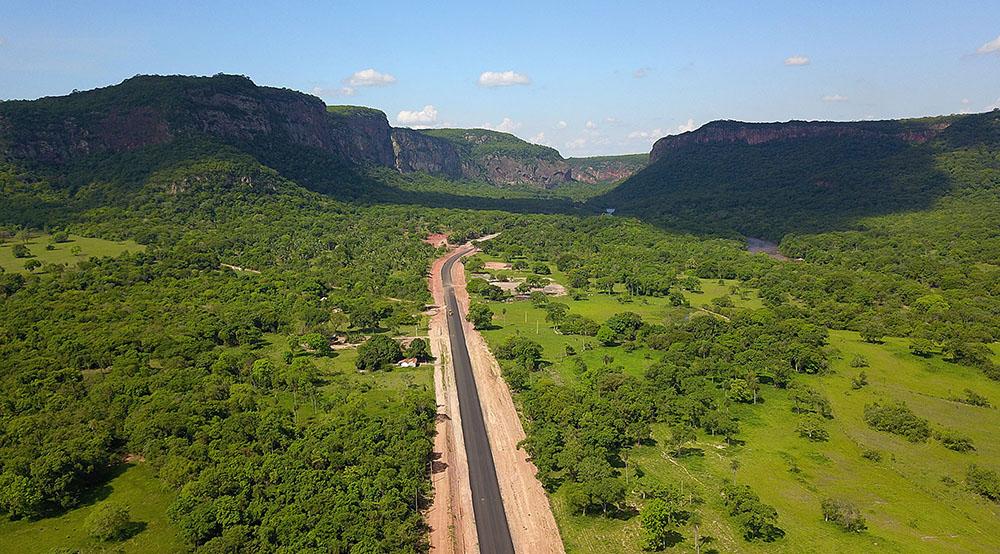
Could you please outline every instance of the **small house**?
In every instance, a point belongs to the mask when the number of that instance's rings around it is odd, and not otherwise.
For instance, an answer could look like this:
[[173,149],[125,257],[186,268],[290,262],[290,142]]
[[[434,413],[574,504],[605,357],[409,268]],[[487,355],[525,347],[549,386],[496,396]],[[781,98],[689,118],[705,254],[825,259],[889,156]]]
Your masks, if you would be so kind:
[[419,362],[417,358],[411,358],[406,358],[399,361],[397,365],[402,368],[414,368],[419,366]]

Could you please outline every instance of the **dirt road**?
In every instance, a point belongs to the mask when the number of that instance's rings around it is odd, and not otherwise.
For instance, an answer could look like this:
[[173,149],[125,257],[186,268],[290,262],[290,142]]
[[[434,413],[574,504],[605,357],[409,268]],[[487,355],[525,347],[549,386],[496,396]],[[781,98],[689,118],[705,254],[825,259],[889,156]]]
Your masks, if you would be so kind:
[[[439,491],[439,480],[435,481],[436,500],[428,516],[432,528],[431,539],[432,550],[443,552],[470,552],[468,537],[475,536],[482,552],[509,552],[510,544],[514,551],[524,553],[563,553],[562,542],[545,493],[535,476],[537,471],[525,452],[517,446],[525,435],[509,391],[500,374],[500,370],[485,341],[464,318],[470,301],[465,290],[464,268],[457,261],[463,256],[474,251],[473,245],[466,245],[436,262],[432,268],[431,289],[439,306],[448,305],[452,312],[450,319],[439,314],[432,321],[432,346],[450,351],[449,362],[440,365],[441,382],[445,384],[438,400],[451,419],[439,423],[439,442],[445,450],[440,453],[443,460],[458,460],[466,453],[446,450],[461,444],[469,448],[466,472],[456,471],[450,482],[450,491]],[[463,545],[448,540],[434,523],[443,514],[453,522],[458,522],[452,537],[467,537]],[[494,470],[494,483],[502,500],[502,516],[489,479],[478,486],[469,479],[476,471],[488,477],[490,465]],[[453,437],[464,434],[466,440],[440,440],[441,425]],[[452,341],[434,339],[443,335],[450,322]],[[486,432],[472,430],[477,419],[482,422]],[[446,508],[442,508],[439,493],[450,499]],[[468,364],[459,361],[467,353]],[[487,451],[491,460],[482,459]],[[467,372],[465,381],[458,375]]]

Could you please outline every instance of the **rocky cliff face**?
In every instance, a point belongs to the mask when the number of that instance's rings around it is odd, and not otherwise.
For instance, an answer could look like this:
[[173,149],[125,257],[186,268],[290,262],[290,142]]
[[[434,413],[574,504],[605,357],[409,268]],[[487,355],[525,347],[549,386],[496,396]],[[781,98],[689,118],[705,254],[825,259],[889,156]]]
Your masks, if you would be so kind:
[[381,111],[364,109],[331,111],[317,98],[290,90],[256,86],[245,77],[222,75],[213,77],[173,77],[139,76],[112,87],[26,102],[0,102],[0,130],[5,157],[21,160],[60,164],[79,157],[106,152],[126,151],[169,142],[180,136],[205,135],[233,144],[271,145],[281,143],[320,150],[353,162],[393,166],[395,157],[392,150],[387,119]]
[[548,147],[532,144],[506,133],[482,129],[434,129],[421,131],[421,133],[450,144],[457,153],[461,164],[461,175],[464,179],[483,181],[500,186],[526,184],[550,188],[573,180],[572,169],[556,150]]
[[[172,142],[183,137],[206,137],[233,145],[256,156],[281,155],[289,150],[308,149],[331,155],[355,165],[368,164],[395,168],[404,173],[421,171],[454,179],[462,178],[500,185],[527,184],[549,187],[574,180],[572,168],[554,149],[528,143],[509,134],[479,129],[460,129],[425,131],[391,128],[383,111],[353,106],[327,106],[318,98],[291,90],[257,86],[244,76],[219,75],[211,77],[163,76],[137,76],[115,86],[36,100],[0,102],[0,159],[43,164],[64,164],[86,156],[133,150]],[[618,170],[607,169],[588,173],[598,179]]]
[[464,160],[462,164],[462,176],[471,180],[483,180],[492,184],[501,186],[523,184],[536,185],[545,188],[550,188],[573,180],[572,170],[564,160],[526,159],[502,154],[490,154],[477,159]]
[[458,153],[454,146],[447,141],[426,135],[418,131],[406,128],[393,128],[391,132],[392,147],[395,158],[395,166],[399,171],[404,173],[421,171],[433,174],[446,176],[452,178],[459,178],[463,176],[462,164]]
[[649,157],[645,154],[578,158],[571,158],[567,160],[572,169],[574,180],[590,184],[598,184],[611,183],[623,180],[629,177],[645,167]]
[[653,146],[650,156],[650,163],[655,163],[665,152],[693,144],[738,143],[753,145],[774,141],[821,137],[893,138],[913,143],[922,143],[935,137],[948,126],[948,122],[926,123],[899,121],[825,122],[792,121],[784,123],[747,123],[732,121],[714,121],[692,132],[660,138]]

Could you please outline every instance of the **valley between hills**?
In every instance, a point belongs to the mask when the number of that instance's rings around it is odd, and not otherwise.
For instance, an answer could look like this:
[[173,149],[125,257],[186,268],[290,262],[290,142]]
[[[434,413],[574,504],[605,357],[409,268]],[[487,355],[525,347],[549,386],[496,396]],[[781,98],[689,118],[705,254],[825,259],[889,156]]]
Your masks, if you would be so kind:
[[0,104],[0,549],[17,552],[805,552],[990,552],[1000,549],[1000,411],[1000,111],[881,121],[714,122],[655,140],[649,153],[577,158],[493,129],[393,127],[380,109],[335,104],[289,89],[260,86],[242,75],[139,76],[108,87]]

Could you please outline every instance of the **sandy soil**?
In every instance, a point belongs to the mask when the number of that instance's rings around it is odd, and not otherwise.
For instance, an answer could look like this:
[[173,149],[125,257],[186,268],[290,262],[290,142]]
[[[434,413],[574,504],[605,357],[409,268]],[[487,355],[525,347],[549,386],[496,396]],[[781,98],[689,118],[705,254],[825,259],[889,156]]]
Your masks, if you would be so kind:
[[430,289],[437,307],[430,321],[429,332],[431,352],[436,359],[434,377],[435,393],[438,409],[432,466],[432,478],[434,498],[426,517],[430,530],[430,540],[431,552],[445,554],[478,553],[478,546],[468,473],[468,464],[465,452],[454,371],[451,365],[450,347],[444,309],[444,295],[440,278],[440,273],[445,257],[434,261],[431,270]]
[[512,270],[512,264],[510,263],[498,262],[490,261],[483,264],[486,269],[499,270]]
[[[506,515],[516,552],[528,554],[564,553],[561,537],[544,490],[536,478],[537,470],[524,450],[516,446],[526,437],[509,390],[501,375],[499,366],[483,338],[467,321],[465,327],[469,351],[495,463]],[[455,264],[452,277],[457,298],[464,314],[468,310],[469,298],[464,286],[464,265]]]

